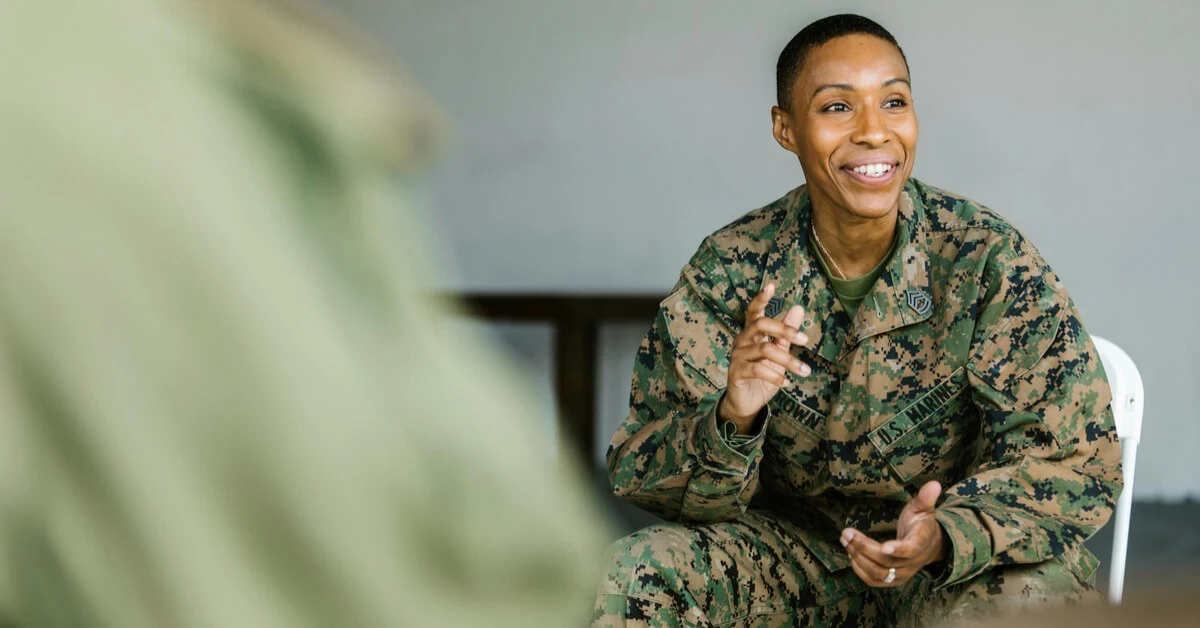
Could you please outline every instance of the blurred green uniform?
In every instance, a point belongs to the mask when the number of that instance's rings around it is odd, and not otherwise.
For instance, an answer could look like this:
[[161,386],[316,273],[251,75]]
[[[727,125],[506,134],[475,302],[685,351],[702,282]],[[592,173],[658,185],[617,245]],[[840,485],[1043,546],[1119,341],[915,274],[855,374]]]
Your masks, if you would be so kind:
[[489,347],[463,341],[441,325],[448,311],[419,297],[427,286],[421,232],[412,226],[412,181],[437,123],[419,95],[335,27],[288,3],[238,0],[24,1],[4,3],[0,16],[0,433],[0,623],[17,626],[222,627],[563,626],[583,622],[604,541],[575,476],[549,463],[530,407]]

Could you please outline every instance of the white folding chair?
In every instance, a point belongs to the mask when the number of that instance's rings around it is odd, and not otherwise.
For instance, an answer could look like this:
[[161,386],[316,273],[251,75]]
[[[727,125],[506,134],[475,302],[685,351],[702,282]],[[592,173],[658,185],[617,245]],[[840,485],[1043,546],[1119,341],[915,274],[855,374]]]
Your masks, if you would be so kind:
[[1111,405],[1114,415],[1118,437],[1121,444],[1124,487],[1119,498],[1115,515],[1112,554],[1110,569],[1108,599],[1111,604],[1119,604],[1122,598],[1137,449],[1140,438],[1144,405],[1144,391],[1142,379],[1136,365],[1127,353],[1111,342],[1100,337],[1092,336],[1100,356],[1108,379],[1112,395]]

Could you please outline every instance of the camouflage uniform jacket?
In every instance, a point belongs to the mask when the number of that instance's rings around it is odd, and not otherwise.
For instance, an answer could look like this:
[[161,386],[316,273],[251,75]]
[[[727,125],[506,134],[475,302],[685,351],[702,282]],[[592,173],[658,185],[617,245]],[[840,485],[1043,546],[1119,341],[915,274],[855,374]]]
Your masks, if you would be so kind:
[[[607,459],[616,494],[668,519],[692,523],[733,519],[750,508],[784,513],[811,532],[804,545],[831,571],[849,566],[837,539],[842,526],[853,526],[878,538],[893,538],[900,509],[923,483],[938,479],[946,489],[936,515],[954,545],[940,584],[962,583],[994,565],[1042,562],[1081,542],[1106,522],[1120,489],[1119,450],[1101,361],[1064,286],[1031,243],[1004,219],[973,202],[910,179],[900,199],[897,250],[852,321],[807,248],[812,205],[803,186],[708,237],[682,271],[678,285],[664,301],[636,356],[629,418],[616,433]],[[791,349],[814,370],[779,392],[768,406],[762,431],[744,444],[725,438],[715,409],[723,393],[733,340],[742,325],[746,304],[769,281],[779,286],[767,312],[777,317],[792,305],[802,305],[809,346]]]

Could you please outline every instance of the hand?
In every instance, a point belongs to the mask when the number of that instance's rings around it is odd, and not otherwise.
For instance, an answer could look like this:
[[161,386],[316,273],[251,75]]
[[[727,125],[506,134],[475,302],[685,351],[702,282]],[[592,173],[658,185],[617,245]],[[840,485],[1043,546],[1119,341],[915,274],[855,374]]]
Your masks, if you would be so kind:
[[780,322],[765,315],[765,308],[775,292],[775,284],[768,284],[749,304],[743,329],[735,338],[728,375],[728,387],[718,407],[719,417],[736,423],[739,433],[749,433],[758,414],[782,386],[788,385],[787,372],[802,376],[810,375],[811,368],[789,353],[792,343],[806,345],[810,339],[797,329],[805,314],[801,307],[794,305]]
[[[881,544],[859,531],[849,528],[843,531],[841,541],[851,558],[852,569],[863,582],[873,587],[899,587],[906,583],[921,569],[927,565],[945,558],[948,548],[943,529],[934,517],[936,502],[943,489],[938,482],[930,482],[922,486],[917,495],[904,506],[899,518],[896,539]],[[886,581],[890,568],[895,568],[895,577],[890,583]]]

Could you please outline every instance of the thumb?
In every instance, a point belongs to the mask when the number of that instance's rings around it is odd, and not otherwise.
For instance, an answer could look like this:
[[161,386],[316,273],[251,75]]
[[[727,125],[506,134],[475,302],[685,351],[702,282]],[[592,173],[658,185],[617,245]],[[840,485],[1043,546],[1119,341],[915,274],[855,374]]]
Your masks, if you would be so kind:
[[931,512],[935,509],[938,497],[942,494],[942,486],[936,481],[930,481],[922,486],[912,503],[913,509],[917,512]]
[[[803,322],[804,310],[801,306],[796,305],[791,307],[787,312],[782,320],[785,325],[795,329],[799,329],[802,322]],[[785,348],[789,348],[792,343],[781,338],[776,341]]]
[[800,306],[797,305],[790,308],[783,319],[783,323],[791,327],[798,329],[803,321],[804,309]]

